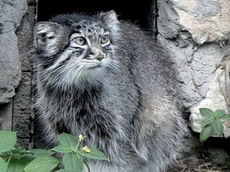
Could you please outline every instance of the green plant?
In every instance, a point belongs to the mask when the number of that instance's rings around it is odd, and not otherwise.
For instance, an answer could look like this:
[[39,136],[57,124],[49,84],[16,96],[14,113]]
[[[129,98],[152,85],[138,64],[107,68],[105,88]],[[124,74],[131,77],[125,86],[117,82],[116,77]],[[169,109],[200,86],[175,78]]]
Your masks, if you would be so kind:
[[221,136],[223,136],[223,128],[224,130],[223,122],[224,120],[228,120],[230,119],[230,115],[225,114],[225,111],[223,110],[216,110],[214,113],[211,109],[205,108],[200,108],[199,110],[201,114],[204,118],[202,121],[202,130],[200,134],[200,141],[203,142],[207,140],[211,135],[215,134]]
[[[8,131],[0,131],[0,172],[49,172],[55,170],[59,172],[82,172],[85,165],[89,172],[90,171],[88,166],[85,160],[86,158],[100,160],[104,160],[108,161],[108,159],[102,152],[97,149],[82,145],[82,141],[86,138],[81,135],[77,138],[72,135],[63,133],[58,136],[59,145],[49,150],[43,149],[35,149],[27,150],[23,148],[19,147],[15,147],[17,139],[16,132]],[[55,156],[54,153],[60,153],[64,156]],[[58,169],[58,165],[59,166],[63,167]]]

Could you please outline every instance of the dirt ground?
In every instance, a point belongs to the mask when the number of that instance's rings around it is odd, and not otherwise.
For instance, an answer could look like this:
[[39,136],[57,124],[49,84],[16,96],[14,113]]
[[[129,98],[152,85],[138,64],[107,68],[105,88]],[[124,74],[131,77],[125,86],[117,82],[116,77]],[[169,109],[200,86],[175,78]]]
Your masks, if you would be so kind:
[[223,165],[217,164],[219,163],[214,162],[211,160],[200,158],[196,157],[196,155],[193,155],[189,158],[185,158],[187,159],[182,160],[175,165],[175,167],[169,172],[230,172],[230,168],[229,164]]
[[220,138],[209,138],[208,141],[195,147],[194,150],[188,153],[180,160],[175,164],[173,169],[169,172],[230,172],[230,139]]

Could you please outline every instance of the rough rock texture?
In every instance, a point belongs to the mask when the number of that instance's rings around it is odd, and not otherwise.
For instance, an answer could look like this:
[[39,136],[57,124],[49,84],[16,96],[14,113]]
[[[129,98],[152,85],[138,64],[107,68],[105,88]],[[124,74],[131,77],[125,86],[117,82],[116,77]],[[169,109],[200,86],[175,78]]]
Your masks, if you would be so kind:
[[[223,109],[228,110],[224,96],[215,88],[220,84],[218,79],[220,70],[224,70],[217,67],[227,65],[230,54],[230,46],[229,42],[230,36],[230,29],[229,25],[230,21],[230,0],[224,0],[162,0],[158,2],[159,15],[158,24],[158,30],[159,34],[157,39],[164,45],[167,52],[171,55],[174,60],[176,68],[178,72],[178,80],[184,100],[185,106],[189,108],[192,113],[190,118],[191,122],[191,126],[194,131],[199,132],[201,129],[200,121],[201,117],[197,110],[200,107],[206,107],[214,110],[219,109]],[[223,85],[228,85],[225,83],[229,83],[229,73],[226,72],[226,79],[220,83]],[[229,136],[228,131],[228,125],[225,125],[225,136]],[[193,127],[195,126],[200,126],[197,128]],[[225,71],[228,71],[228,66]]]
[[17,131],[18,141],[21,145],[28,147],[30,143],[31,139],[31,123],[33,116],[32,105],[31,101],[32,91],[32,72],[30,62],[29,64],[30,51],[32,43],[32,32],[35,20],[35,7],[36,5],[35,0],[0,0],[0,52],[1,56],[0,61],[0,130],[12,130]]
[[25,0],[6,0],[8,1],[1,0],[0,3],[0,55],[1,53],[0,64],[0,104],[7,103],[11,100],[15,93],[15,88],[18,86],[21,76],[20,64],[18,46],[18,39],[16,34],[15,33],[16,29],[20,26],[21,20],[27,9],[27,4]]
[[[226,96],[230,93],[228,88],[230,87],[229,82],[230,81],[226,81],[227,77],[228,77],[228,73],[226,73],[226,67],[228,66],[223,66],[223,68],[221,68],[217,69],[214,76],[209,85],[209,89],[205,98],[198,104],[191,109],[192,113],[190,117],[192,129],[197,132],[201,132],[202,126],[202,122],[203,118],[200,114],[198,109],[204,107],[216,110],[219,109],[224,109],[229,112],[228,110],[229,106],[229,98]],[[230,137],[230,120],[224,121],[224,136],[226,137]]]
[[0,105],[0,130],[11,130],[12,126],[12,116],[13,118],[12,109],[13,104],[12,99],[9,103],[2,105]]
[[17,93],[14,98],[13,117],[13,130],[16,131],[17,131],[18,141],[18,142],[27,147],[29,146],[31,133],[31,73],[29,72],[23,72],[22,77],[22,79],[18,88],[17,89]]
[[199,44],[202,44],[206,42],[216,42],[230,39],[230,31],[229,27],[230,19],[230,1],[226,0],[172,0],[172,4],[179,17],[179,22],[182,26],[182,27],[190,32],[195,42]]
[[18,45],[19,53],[21,64],[22,79],[17,89],[16,90],[16,94],[13,100],[14,100],[13,113],[13,127],[12,125],[13,130],[18,131],[17,133],[18,139],[18,143],[22,145],[27,147],[30,146],[31,140],[31,135],[33,131],[33,127],[30,127],[34,124],[32,122],[33,117],[33,113],[32,104],[33,106],[32,97],[32,73],[31,64],[29,61],[30,56],[31,56],[30,52],[32,44],[33,39],[32,38],[33,28],[35,21],[35,4],[30,1],[28,8],[28,9],[21,22],[21,24],[16,33],[18,37],[19,44]]

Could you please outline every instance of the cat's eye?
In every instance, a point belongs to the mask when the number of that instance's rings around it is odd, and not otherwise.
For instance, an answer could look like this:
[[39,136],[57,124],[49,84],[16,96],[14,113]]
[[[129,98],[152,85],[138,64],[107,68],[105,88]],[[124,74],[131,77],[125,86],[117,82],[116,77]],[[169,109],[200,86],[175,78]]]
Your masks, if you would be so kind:
[[107,44],[105,43],[109,42],[109,36],[107,35],[105,35],[101,37],[100,42],[102,44]]
[[83,37],[76,37],[74,40],[76,44],[80,45],[84,45],[86,43],[86,39]]

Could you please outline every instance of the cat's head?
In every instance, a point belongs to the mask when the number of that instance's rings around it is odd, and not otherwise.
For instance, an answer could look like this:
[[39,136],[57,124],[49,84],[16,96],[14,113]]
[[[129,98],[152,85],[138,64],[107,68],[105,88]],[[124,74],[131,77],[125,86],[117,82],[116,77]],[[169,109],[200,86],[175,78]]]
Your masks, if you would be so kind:
[[65,87],[73,85],[81,86],[85,84],[95,84],[101,81],[106,75],[107,69],[113,69],[117,68],[118,61],[115,56],[116,47],[120,36],[119,33],[119,22],[116,14],[113,10],[108,12],[93,16],[79,15],[74,14],[70,15],[63,15],[55,17],[53,20],[45,22],[38,22],[34,28],[34,43],[39,64],[41,67],[43,75],[43,80],[49,84]]

